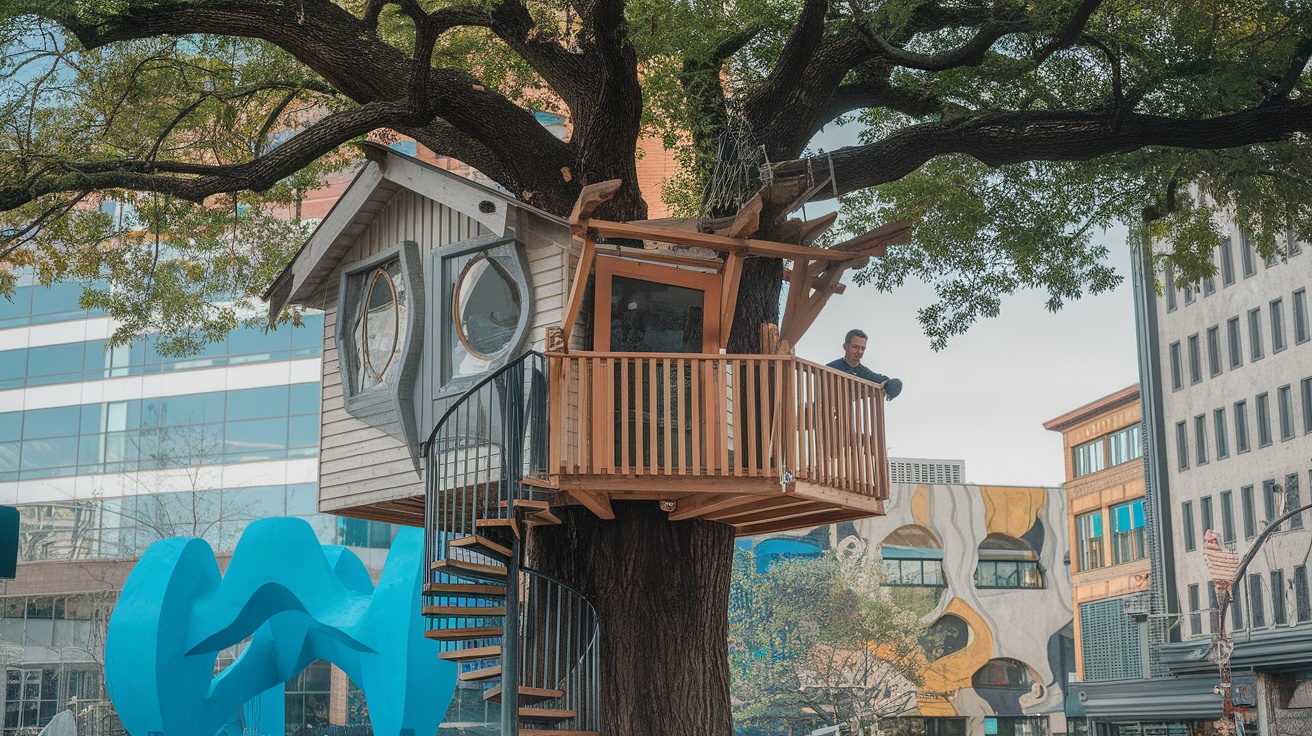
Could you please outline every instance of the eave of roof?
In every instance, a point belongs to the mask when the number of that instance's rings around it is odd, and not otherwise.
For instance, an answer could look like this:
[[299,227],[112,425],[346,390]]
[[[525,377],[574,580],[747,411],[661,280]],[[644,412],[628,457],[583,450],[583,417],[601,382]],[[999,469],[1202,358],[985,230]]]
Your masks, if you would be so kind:
[[1130,405],[1139,401],[1139,385],[1135,384],[1096,400],[1048,421],[1043,424],[1044,428],[1053,431],[1064,431],[1079,424],[1086,422],[1095,417]]
[[323,219],[265,293],[272,320],[286,305],[306,299],[335,267],[357,238],[373,221],[386,204],[403,187],[463,213],[499,236],[506,233],[509,210],[513,208],[567,226],[564,219],[522,202],[510,195],[375,143],[362,143],[367,162]]

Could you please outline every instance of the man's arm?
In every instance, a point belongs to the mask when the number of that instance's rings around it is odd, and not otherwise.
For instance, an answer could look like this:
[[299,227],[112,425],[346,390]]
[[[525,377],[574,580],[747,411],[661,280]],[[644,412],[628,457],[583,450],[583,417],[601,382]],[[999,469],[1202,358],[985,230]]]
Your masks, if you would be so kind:
[[884,384],[885,394],[888,399],[896,398],[900,393],[902,389],[902,380],[895,378],[891,378],[887,376],[873,371],[861,365],[859,377],[877,383]]

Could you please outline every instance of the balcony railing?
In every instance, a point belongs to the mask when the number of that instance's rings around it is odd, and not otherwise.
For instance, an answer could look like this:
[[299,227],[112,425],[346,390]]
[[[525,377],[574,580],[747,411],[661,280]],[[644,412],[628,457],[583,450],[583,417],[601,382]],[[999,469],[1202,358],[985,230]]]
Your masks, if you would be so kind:
[[888,480],[882,387],[832,369],[787,355],[720,355],[576,352],[549,355],[552,430],[550,472],[568,476],[747,478],[774,479],[785,485],[804,482],[878,499],[887,498]]

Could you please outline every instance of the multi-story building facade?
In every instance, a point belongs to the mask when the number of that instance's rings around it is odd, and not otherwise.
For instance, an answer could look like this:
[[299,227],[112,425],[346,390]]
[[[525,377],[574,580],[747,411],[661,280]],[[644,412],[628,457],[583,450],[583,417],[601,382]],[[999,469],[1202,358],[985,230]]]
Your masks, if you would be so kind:
[[[902,736],[1052,736],[1069,733],[1064,711],[1068,683],[1075,670],[1070,574],[1063,557],[1068,546],[1066,499],[1062,489],[893,482],[884,516],[739,541],[740,547],[753,549],[759,561],[774,555],[793,556],[831,552],[884,570],[884,585],[928,592],[927,614],[921,619],[928,631],[942,637],[942,643],[930,657],[914,698],[897,718],[881,721],[882,732]],[[955,461],[916,460],[931,465],[948,465]]]
[[[1312,478],[1312,330],[1306,293],[1312,279],[1307,244],[1283,238],[1284,254],[1260,259],[1245,234],[1228,221],[1214,254],[1216,275],[1186,288],[1175,288],[1171,270],[1157,276],[1166,287],[1157,293],[1151,254],[1136,247],[1135,284],[1143,410],[1146,540],[1151,567],[1149,621],[1151,648],[1148,665],[1153,678],[1080,683],[1073,710],[1089,717],[1090,731],[1111,736],[1149,732],[1211,734],[1225,729],[1221,680],[1215,641],[1224,632],[1234,640],[1231,668],[1236,719],[1251,733],[1277,736],[1312,733],[1312,605],[1309,601],[1307,564],[1312,540],[1304,515],[1268,530],[1272,520],[1309,502],[1305,487]],[[1222,617],[1202,547],[1209,529],[1220,544],[1242,556],[1257,549],[1234,589],[1235,602]]]
[[1260,259],[1245,234],[1229,223],[1215,253],[1217,275],[1185,289],[1169,288],[1172,273],[1166,272],[1167,289],[1156,305],[1161,424],[1167,436],[1163,456],[1171,504],[1162,510],[1171,530],[1170,545],[1180,643],[1163,646],[1163,660],[1176,674],[1206,671],[1215,666],[1202,657],[1219,627],[1228,626],[1236,642],[1232,665],[1235,671],[1256,673],[1257,701],[1249,715],[1268,736],[1307,733],[1312,724],[1307,706],[1312,706],[1312,613],[1307,568],[1312,539],[1305,514],[1295,517],[1268,536],[1246,571],[1225,622],[1218,619],[1212,580],[1202,553],[1204,534],[1212,529],[1226,547],[1244,553],[1254,545],[1273,518],[1308,503],[1312,475],[1312,320],[1309,316],[1308,292],[1312,279],[1309,245],[1290,237],[1283,240],[1284,255]]
[[1075,609],[1076,669],[1081,680],[1111,680],[1150,676],[1148,623],[1150,572],[1145,533],[1144,484],[1139,387],[1135,384],[1066,413],[1045,423],[1045,429],[1062,432],[1065,455],[1065,489],[1068,515],[1073,603]]
[[[79,719],[79,734],[109,734],[120,728],[104,695],[103,640],[109,613],[136,558],[154,541],[179,534],[208,540],[223,564],[247,524],[267,516],[298,516],[311,523],[323,543],[353,546],[371,568],[380,568],[394,530],[385,524],[318,514],[317,501],[322,314],[306,314],[304,329],[240,329],[196,355],[178,359],[159,355],[145,342],[106,349],[114,324],[107,316],[79,308],[80,284],[59,283],[48,289],[24,278],[11,302],[0,302],[0,503],[18,507],[21,521],[17,578],[0,584],[0,664],[5,680],[1,734],[34,733],[60,711],[72,709]],[[347,723],[351,688],[340,670],[318,661],[286,687],[287,724],[298,728]]]

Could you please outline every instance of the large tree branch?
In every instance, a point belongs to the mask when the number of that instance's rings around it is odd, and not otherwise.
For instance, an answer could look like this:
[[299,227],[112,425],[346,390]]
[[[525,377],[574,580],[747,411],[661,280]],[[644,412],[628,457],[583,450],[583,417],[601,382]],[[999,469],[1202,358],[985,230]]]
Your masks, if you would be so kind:
[[[911,127],[871,144],[840,149],[831,153],[837,183],[834,189],[826,187],[816,198],[827,198],[834,190],[840,195],[900,179],[934,158],[952,153],[969,155],[992,167],[1028,161],[1083,161],[1153,146],[1211,150],[1287,140],[1297,133],[1312,133],[1312,103],[1286,103],[1266,105],[1239,113],[1204,119],[1185,119],[1111,111],[1066,111],[994,112],[948,122],[925,123]],[[808,176],[808,168],[829,167],[828,159],[798,159],[777,165],[772,172],[776,181]]]
[[353,138],[386,124],[390,120],[407,117],[408,111],[401,109],[403,103],[383,102],[329,115],[264,155],[246,162],[226,165],[191,164],[134,160],[84,163],[60,162],[50,165],[44,173],[17,184],[0,187],[0,211],[9,211],[43,196],[62,192],[110,189],[126,189],[157,192],[197,202],[214,194],[243,190],[264,190]]
[[969,40],[960,46],[938,54],[926,54],[910,51],[894,46],[880,34],[868,32],[867,37],[877,50],[880,56],[898,67],[928,71],[942,71],[964,66],[974,66],[982,62],[986,54],[999,39],[1020,29],[1023,25],[1020,18],[1006,20],[996,20],[985,23]]
[[1101,4],[1103,0],[1083,0],[1068,22],[1056,36],[1040,50],[1036,57],[1036,63],[1043,63],[1056,51],[1071,47],[1081,38],[1088,21],[1094,12]]
[[[501,169],[515,172],[515,179],[539,190],[557,184],[561,168],[574,164],[576,152],[538,124],[532,113],[489,90],[464,71],[446,68],[429,69],[422,85],[415,84],[415,62],[377,38],[369,24],[327,0],[298,0],[292,4],[250,0],[186,0],[149,8],[132,7],[121,15],[73,16],[34,0],[31,11],[61,23],[89,49],[119,41],[167,35],[210,34],[264,39],[287,51],[352,100],[364,106],[388,101],[395,116],[378,122],[387,127],[424,126],[438,116],[478,145],[479,151],[453,151],[456,158],[477,158],[480,151],[497,151]],[[455,16],[438,14],[434,23],[450,23]],[[539,152],[537,157],[523,157],[518,154],[527,147]]]

